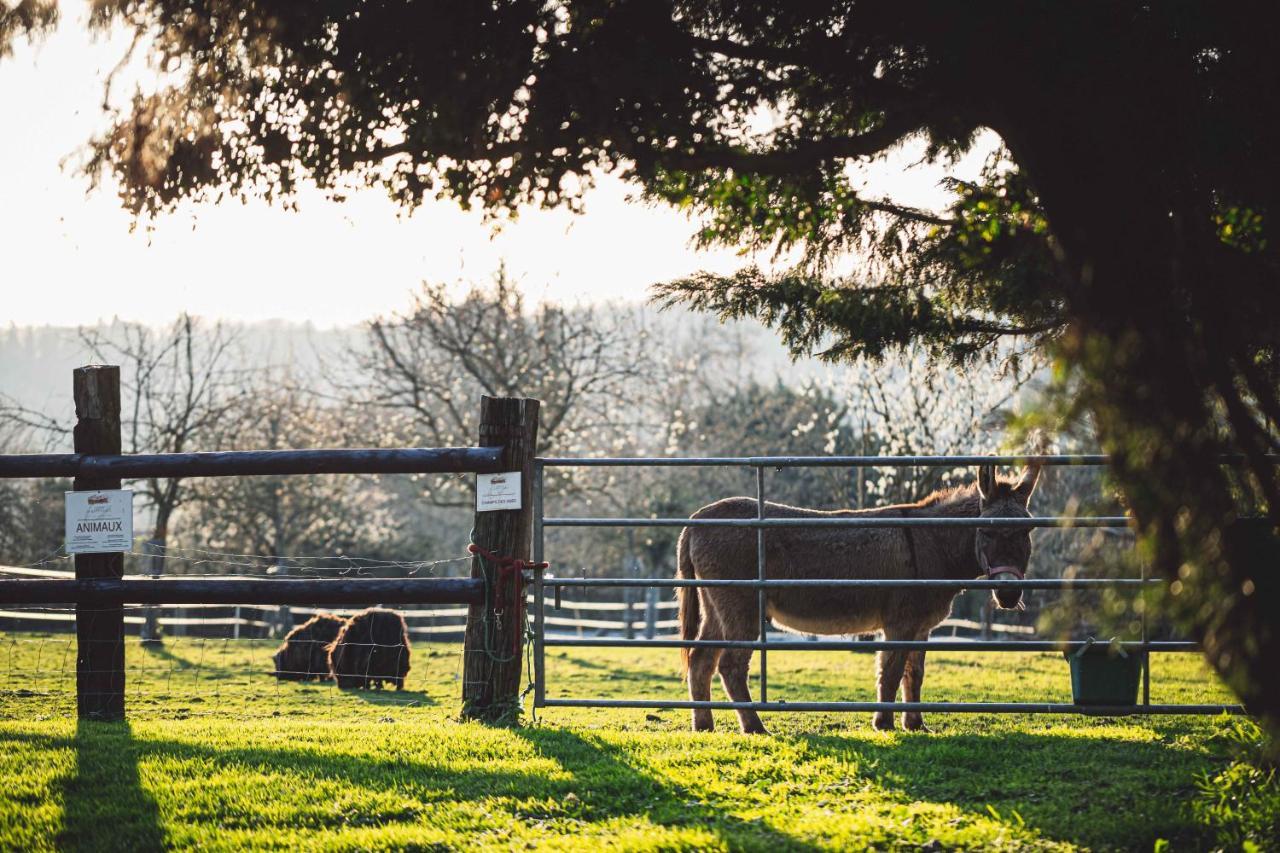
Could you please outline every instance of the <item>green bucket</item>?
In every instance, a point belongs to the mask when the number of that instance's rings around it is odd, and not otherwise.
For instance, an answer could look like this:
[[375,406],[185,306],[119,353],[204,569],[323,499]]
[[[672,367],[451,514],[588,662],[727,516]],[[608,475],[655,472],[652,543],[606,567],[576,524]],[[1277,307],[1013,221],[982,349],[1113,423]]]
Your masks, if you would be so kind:
[[1136,706],[1141,675],[1146,661],[1146,653],[1128,654],[1114,638],[1110,643],[1089,638],[1084,646],[1073,652],[1063,652],[1070,666],[1073,702],[1082,706]]

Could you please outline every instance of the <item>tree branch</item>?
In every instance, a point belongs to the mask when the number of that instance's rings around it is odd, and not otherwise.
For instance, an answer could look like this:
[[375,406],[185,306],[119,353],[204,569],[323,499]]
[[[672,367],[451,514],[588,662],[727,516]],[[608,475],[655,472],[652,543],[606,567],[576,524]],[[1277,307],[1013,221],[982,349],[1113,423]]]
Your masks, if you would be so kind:
[[804,171],[828,160],[873,156],[883,152],[924,126],[926,119],[922,114],[889,116],[878,128],[851,136],[822,138],[803,141],[789,148],[766,151],[752,151],[739,148],[716,148],[709,146],[695,153],[672,151],[654,152],[653,159],[659,165],[670,170],[697,171],[717,168],[752,174],[783,175]]

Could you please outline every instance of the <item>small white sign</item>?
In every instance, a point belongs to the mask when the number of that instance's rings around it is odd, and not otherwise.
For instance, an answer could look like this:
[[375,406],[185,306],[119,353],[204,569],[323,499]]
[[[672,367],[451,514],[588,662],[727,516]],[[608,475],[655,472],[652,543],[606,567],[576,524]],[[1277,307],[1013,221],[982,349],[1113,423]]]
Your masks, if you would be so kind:
[[65,492],[65,545],[67,553],[114,553],[131,551],[133,535],[133,492],[129,489]]
[[513,510],[521,510],[521,472],[507,472],[494,474],[477,474],[476,511]]

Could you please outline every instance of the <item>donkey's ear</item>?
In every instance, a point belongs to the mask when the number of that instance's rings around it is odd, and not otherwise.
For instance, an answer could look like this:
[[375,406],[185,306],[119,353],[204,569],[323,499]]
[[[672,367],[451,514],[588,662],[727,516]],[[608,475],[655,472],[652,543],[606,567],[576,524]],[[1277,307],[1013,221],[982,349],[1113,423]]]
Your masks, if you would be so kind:
[[1014,486],[1013,491],[1025,504],[1029,504],[1030,499],[1035,489],[1041,474],[1042,466],[1036,463],[1032,463],[1027,467],[1018,483]]
[[979,467],[977,483],[980,497],[983,501],[990,500],[994,494],[996,482],[995,469],[993,465],[983,465]]

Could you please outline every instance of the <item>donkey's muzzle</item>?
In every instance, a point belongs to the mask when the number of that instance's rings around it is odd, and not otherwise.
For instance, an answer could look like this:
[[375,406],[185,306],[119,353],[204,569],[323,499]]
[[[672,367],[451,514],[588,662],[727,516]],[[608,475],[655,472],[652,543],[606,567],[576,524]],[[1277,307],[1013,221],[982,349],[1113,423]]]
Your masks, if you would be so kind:
[[[993,595],[998,606],[1003,609],[1022,609],[1022,592],[1021,587],[993,588]],[[988,578],[992,580],[1021,580],[1024,576],[1021,571],[1011,566],[999,566],[988,569]]]

